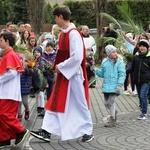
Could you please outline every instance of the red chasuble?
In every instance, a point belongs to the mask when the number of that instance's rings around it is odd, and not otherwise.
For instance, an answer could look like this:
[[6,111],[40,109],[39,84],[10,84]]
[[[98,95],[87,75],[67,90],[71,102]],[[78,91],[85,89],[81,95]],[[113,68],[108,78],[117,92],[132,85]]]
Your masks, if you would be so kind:
[[12,69],[16,70],[21,73],[22,72],[24,71],[23,67],[18,57],[15,53],[12,48],[7,49],[9,50],[4,51],[4,53],[1,59],[0,60],[0,75],[2,75],[7,72],[7,69]]
[[[46,107],[46,109],[56,112],[61,112],[62,114],[65,110],[66,102],[68,87],[69,80],[68,80],[60,73],[58,73],[57,76],[56,81],[54,87],[54,89],[50,97],[47,102]],[[69,58],[69,34],[71,30],[78,30],[74,28],[70,30],[66,33],[61,32],[59,39],[59,50],[58,50],[54,66],[65,60]],[[89,109],[89,96],[88,85],[88,81],[86,71],[86,64],[85,66],[86,60],[86,56],[85,47],[84,49],[84,57],[81,65],[83,70],[83,74],[85,79],[84,81],[84,85],[85,93],[88,107]],[[82,34],[79,31],[80,35]]]

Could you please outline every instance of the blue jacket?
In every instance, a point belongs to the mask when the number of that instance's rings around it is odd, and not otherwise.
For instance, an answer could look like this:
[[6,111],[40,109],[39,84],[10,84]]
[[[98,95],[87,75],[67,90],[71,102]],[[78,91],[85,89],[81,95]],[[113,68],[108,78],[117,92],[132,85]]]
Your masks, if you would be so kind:
[[31,73],[30,75],[29,70],[27,66],[26,68],[25,66],[24,71],[21,76],[21,94],[30,94],[31,82]]
[[102,78],[103,78],[102,91],[104,93],[116,93],[116,88],[118,84],[123,85],[126,77],[126,72],[124,63],[122,59],[120,58],[119,57],[114,65],[114,63],[113,59],[105,58],[102,63],[101,65],[101,69],[96,69],[96,75]]

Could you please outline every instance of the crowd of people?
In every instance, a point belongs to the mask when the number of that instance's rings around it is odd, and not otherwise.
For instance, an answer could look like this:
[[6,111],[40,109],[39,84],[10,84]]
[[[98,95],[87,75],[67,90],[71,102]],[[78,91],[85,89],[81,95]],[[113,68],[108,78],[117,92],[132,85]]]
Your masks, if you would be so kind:
[[[117,111],[115,107],[115,98],[121,94],[123,90],[125,95],[137,94],[139,99],[139,106],[142,114],[137,118],[143,120],[147,119],[149,86],[150,80],[150,56],[149,52],[150,40],[150,25],[147,32],[145,32],[140,35],[135,35],[132,33],[121,32],[126,41],[124,44],[126,45],[126,52],[133,54],[133,58],[129,65],[124,63],[123,58],[119,56],[117,48],[113,43],[108,43],[104,46],[107,56],[100,65],[100,68],[96,68],[94,62],[94,57],[96,54],[96,43],[94,38],[90,35],[89,28],[87,25],[82,26],[81,31],[77,29],[74,24],[70,22],[71,13],[69,8],[65,6],[59,6],[54,9],[53,14],[54,15],[56,24],[52,26],[52,31],[42,34],[38,40],[32,29],[30,24],[21,22],[17,23],[17,31],[14,33],[14,24],[11,22],[7,23],[6,28],[1,30],[0,37],[0,48],[1,52],[0,65],[0,85],[1,89],[0,96],[0,105],[2,108],[0,111],[0,149],[11,145],[11,140],[16,139],[15,144],[18,145],[23,141],[29,132],[22,124],[22,103],[25,111],[24,115],[24,119],[27,120],[30,118],[30,111],[28,101],[29,96],[35,96],[35,100],[37,109],[37,116],[43,119],[41,129],[37,131],[30,131],[30,134],[39,139],[49,142],[52,134],[60,136],[62,141],[82,137],[82,142],[89,142],[94,139],[92,120],[90,110],[90,103],[89,88],[96,88],[96,80],[89,85],[90,81],[97,76],[103,78],[102,88],[102,92],[104,95],[104,101],[106,108],[108,108],[110,112],[110,116],[107,120],[105,127],[114,127],[117,120]],[[105,29],[104,37],[113,37],[117,39],[117,35],[114,28],[114,24],[110,23],[109,29]],[[21,49],[22,47],[22,51],[15,51],[14,45]]]

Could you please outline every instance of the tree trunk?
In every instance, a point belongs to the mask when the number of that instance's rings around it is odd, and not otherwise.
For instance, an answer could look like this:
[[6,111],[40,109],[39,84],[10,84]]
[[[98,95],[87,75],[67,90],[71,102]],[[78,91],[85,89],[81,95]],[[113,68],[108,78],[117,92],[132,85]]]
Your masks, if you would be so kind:
[[42,28],[43,22],[43,20],[44,16],[43,18],[43,13],[45,2],[44,0],[26,0],[28,11],[29,15],[29,19],[32,26],[36,35],[38,36],[40,33]]
[[[103,27],[106,26],[106,19],[105,19],[99,14],[102,12],[107,12],[107,0],[96,0],[95,6],[96,10],[96,18],[97,34],[97,39],[99,38],[103,31]],[[101,42],[97,44],[97,52],[96,59],[96,63],[101,63],[102,59],[103,59],[104,51],[102,45],[103,45]]]

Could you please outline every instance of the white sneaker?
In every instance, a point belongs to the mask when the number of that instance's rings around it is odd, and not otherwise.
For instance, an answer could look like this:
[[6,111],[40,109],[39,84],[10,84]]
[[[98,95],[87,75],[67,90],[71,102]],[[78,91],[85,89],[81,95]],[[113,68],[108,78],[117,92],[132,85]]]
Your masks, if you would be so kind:
[[132,89],[130,88],[129,87],[128,91],[131,95],[132,93]]
[[147,120],[147,114],[142,114],[136,119],[141,120]]
[[123,92],[125,95],[130,95],[131,93],[127,90]]
[[136,90],[132,92],[132,95],[136,96],[137,95],[137,91]]

